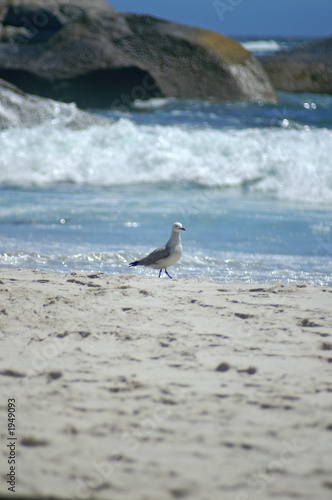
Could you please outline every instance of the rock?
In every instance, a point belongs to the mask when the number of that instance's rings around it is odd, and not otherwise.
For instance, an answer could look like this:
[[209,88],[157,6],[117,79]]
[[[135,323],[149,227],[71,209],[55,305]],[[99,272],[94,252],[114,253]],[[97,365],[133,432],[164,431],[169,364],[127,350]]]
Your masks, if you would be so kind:
[[48,122],[55,126],[66,126],[75,129],[82,129],[92,125],[103,125],[112,124],[111,120],[79,110],[74,103],[68,104],[57,102],[52,100],[31,95],[25,93],[13,85],[0,79],[0,130],[10,127],[20,126],[24,127],[29,126],[33,126]]
[[73,22],[82,16],[88,9],[91,16],[107,14],[111,12],[115,13],[114,9],[108,4],[102,0],[65,0],[59,1],[50,0],[46,1],[42,0],[6,0],[0,2],[0,22],[2,25],[0,32],[0,42],[15,43],[30,43],[43,42],[49,39],[58,31],[67,24]]
[[260,60],[265,70],[268,74],[275,88],[282,91],[295,92],[332,93],[332,36],[331,36],[294,49],[277,53],[273,55],[261,57]]
[[222,372],[226,372],[227,371],[231,368],[229,364],[226,362],[222,362],[216,367],[216,371]]
[[[27,92],[66,102],[74,101],[82,108],[128,107],[133,100],[155,97],[171,97],[188,99],[237,100],[276,102],[278,98],[263,68],[253,55],[232,39],[207,30],[191,27],[145,15],[118,13],[108,4],[100,0],[71,1],[59,0],[55,9],[53,0],[16,0],[14,10],[12,0],[2,1],[0,16],[3,33],[0,37],[0,77],[15,84]],[[30,30],[30,36],[25,35]]]

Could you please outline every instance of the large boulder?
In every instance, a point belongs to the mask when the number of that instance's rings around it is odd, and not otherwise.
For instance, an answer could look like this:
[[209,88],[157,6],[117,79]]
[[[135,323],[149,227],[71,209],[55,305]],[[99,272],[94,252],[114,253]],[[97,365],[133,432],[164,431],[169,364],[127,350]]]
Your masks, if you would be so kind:
[[191,99],[240,100],[276,102],[277,96],[264,71],[253,55],[233,40],[213,32],[166,21],[145,15],[116,13],[110,5],[100,0],[71,1],[33,0],[2,0],[0,12],[0,77],[14,83],[27,92],[67,102],[74,101],[81,107],[126,107],[134,100],[162,96]]
[[58,31],[67,24],[78,19],[88,10],[91,16],[102,16],[104,12],[107,15],[111,12],[115,13],[114,9],[108,4],[102,0],[64,0],[60,1],[56,0],[0,0],[0,41],[11,43],[31,43],[42,42],[48,40]]
[[48,123],[54,126],[67,127],[74,129],[82,129],[94,125],[101,125],[112,124],[111,120],[79,110],[74,103],[68,104],[57,102],[52,100],[31,95],[25,93],[13,85],[5,81],[0,79],[0,130],[11,127],[29,127],[39,125],[44,123]]
[[332,93],[332,36],[290,50],[279,52],[273,55],[262,57],[260,60],[265,70],[268,74],[275,88],[282,91],[297,92]]

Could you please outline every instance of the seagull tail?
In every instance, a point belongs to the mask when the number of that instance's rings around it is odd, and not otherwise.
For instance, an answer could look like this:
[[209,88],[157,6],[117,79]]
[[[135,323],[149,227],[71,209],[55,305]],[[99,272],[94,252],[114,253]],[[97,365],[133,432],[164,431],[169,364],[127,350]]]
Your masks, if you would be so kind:
[[131,263],[130,262],[129,267],[137,266],[139,263],[139,261],[135,261]]

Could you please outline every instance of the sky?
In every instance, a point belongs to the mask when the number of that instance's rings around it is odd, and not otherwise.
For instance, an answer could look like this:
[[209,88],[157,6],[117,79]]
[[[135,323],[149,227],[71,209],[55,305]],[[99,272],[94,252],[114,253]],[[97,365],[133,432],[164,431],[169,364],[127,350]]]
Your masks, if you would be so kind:
[[259,36],[264,37],[268,36],[295,37],[322,37],[332,35],[332,0],[139,0],[110,0],[109,2],[116,10],[149,14],[169,20],[200,27],[212,30],[228,36]]

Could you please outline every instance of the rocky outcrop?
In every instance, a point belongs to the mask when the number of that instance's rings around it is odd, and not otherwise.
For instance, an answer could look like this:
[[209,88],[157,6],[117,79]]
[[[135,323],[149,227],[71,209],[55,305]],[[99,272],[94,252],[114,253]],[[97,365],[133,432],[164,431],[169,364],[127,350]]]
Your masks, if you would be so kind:
[[282,91],[297,92],[332,93],[332,36],[311,43],[292,50],[279,52],[273,55],[260,58],[261,63],[268,74],[275,88]]
[[10,127],[29,127],[46,123],[50,123],[55,126],[65,126],[74,129],[82,129],[92,125],[101,125],[112,124],[111,120],[81,111],[74,103],[67,104],[27,94],[22,91],[13,85],[0,79],[0,130]]
[[113,8],[102,0],[28,0],[0,0],[0,42],[15,43],[35,43],[47,41],[49,39],[62,28],[69,23],[74,22],[87,12],[93,17],[108,15],[115,12]]
[[56,0],[3,0],[0,6],[0,76],[28,92],[67,102],[73,101],[83,108],[127,107],[133,100],[164,96],[189,99],[238,100],[277,102],[277,96],[262,67],[253,56],[234,40],[204,29],[194,28],[144,15],[116,13],[110,5],[100,0]]

